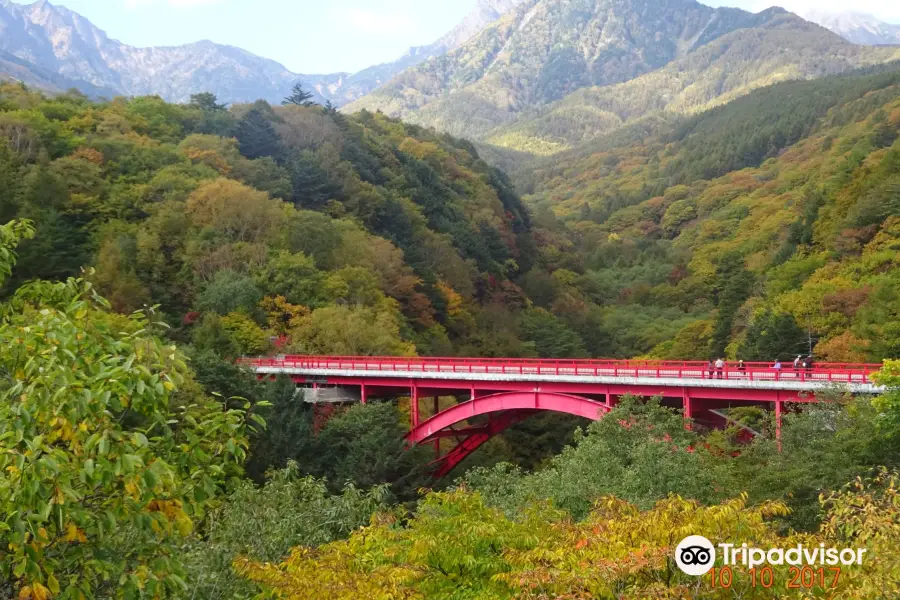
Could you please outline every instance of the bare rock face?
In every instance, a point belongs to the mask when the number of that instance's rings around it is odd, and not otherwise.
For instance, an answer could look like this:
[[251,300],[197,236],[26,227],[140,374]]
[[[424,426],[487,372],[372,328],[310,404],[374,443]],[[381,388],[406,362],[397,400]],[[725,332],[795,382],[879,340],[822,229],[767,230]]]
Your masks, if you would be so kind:
[[820,25],[836,33],[845,39],[853,43],[863,45],[895,45],[900,44],[900,25],[891,24],[883,22],[871,15],[853,12],[831,13],[823,11],[810,11],[803,14],[804,18]]
[[[44,0],[28,5],[0,0],[0,49],[19,60],[18,64],[0,63],[0,71],[27,83],[52,90],[71,83],[92,95],[140,95],[157,94],[170,101],[185,102],[195,93],[209,91],[228,103],[251,102],[261,98],[273,102],[279,102],[298,80],[315,93],[315,100],[340,106],[364,96],[404,69],[458,47],[491,22],[523,0],[482,0],[465,20],[445,36],[430,46],[414,48],[395,62],[374,66],[355,74],[343,73],[318,75],[293,73],[277,62],[260,57],[235,47],[204,41],[176,47],[137,48],[118,42],[77,13]],[[56,84],[46,77],[53,73]]]
[[754,89],[787,78],[817,77],[892,59],[892,52],[854,46],[831,32],[782,9],[772,8],[756,14],[733,8],[713,8],[692,0],[524,0],[456,49],[404,71],[367,96],[345,107],[344,111],[376,110],[459,136],[521,151],[563,149],[597,134],[655,112],[685,114],[713,106]]

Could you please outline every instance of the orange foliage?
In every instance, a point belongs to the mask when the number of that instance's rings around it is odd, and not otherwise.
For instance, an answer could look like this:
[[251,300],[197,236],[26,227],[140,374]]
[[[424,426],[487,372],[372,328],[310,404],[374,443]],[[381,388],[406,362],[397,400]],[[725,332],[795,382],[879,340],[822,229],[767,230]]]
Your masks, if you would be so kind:
[[824,362],[853,363],[864,363],[867,359],[866,351],[869,346],[869,342],[858,337],[849,331],[845,332],[824,342],[820,342],[816,347],[816,352]]

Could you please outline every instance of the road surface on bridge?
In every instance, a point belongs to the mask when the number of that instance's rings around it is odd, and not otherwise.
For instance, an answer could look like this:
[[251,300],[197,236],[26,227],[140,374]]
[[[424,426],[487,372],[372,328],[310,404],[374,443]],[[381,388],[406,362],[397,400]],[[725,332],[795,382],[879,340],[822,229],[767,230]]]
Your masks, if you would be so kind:
[[[683,410],[689,420],[707,426],[725,426],[727,417],[720,410],[743,405],[756,405],[774,409],[778,432],[786,403],[815,402],[814,394],[830,390],[860,394],[877,394],[885,391],[869,378],[882,367],[874,364],[816,364],[812,369],[795,369],[787,362],[778,371],[772,363],[745,363],[743,370],[732,363],[719,370],[704,362],[378,357],[280,356],[242,360],[262,378],[286,374],[302,387],[353,389],[354,399],[364,403],[373,398],[410,397],[410,431],[408,438],[411,444],[434,443],[439,453],[442,439],[455,437],[458,445],[436,461],[437,475],[445,474],[492,436],[540,411],[557,411],[596,420],[604,416],[622,395],[661,396],[666,404]],[[437,397],[462,396],[464,401],[440,411]],[[433,407],[427,419],[420,418],[420,399],[433,397]]]

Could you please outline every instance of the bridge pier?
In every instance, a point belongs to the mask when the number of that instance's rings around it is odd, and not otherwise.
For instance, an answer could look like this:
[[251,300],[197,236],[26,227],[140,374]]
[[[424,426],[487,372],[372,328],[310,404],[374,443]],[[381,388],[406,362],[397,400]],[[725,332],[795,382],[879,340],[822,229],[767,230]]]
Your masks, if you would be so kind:
[[413,429],[417,428],[420,421],[419,408],[418,387],[414,384],[411,385],[410,400],[410,410],[411,424]]
[[686,422],[686,428],[689,430],[693,429],[693,408],[689,390],[687,387],[682,388],[683,412],[684,418]]
[[781,451],[781,437],[782,425],[783,403],[779,398],[775,402],[776,431],[776,438],[778,442],[778,447]]
[[[441,456],[441,445],[440,438],[436,437],[434,441],[435,456],[435,460],[439,460]],[[432,418],[437,415],[440,411],[440,405],[439,401],[440,397],[436,395],[433,398],[433,407]]]

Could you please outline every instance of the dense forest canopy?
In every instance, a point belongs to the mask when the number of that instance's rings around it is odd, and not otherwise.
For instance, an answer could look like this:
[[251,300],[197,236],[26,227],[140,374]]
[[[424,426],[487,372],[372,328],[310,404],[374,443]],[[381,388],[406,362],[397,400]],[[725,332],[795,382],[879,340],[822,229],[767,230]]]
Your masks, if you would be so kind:
[[644,354],[657,358],[700,359],[719,353],[733,359],[773,360],[808,351],[810,336],[820,358],[836,362],[878,361],[896,356],[898,265],[898,135],[900,131],[900,72],[896,65],[812,82],[790,82],[766,88],[635,143],[628,131],[620,145],[608,140],[603,147],[573,152],[563,160],[542,160],[518,180],[533,192],[525,197],[538,225],[553,229],[573,246],[557,265],[579,274],[575,285],[618,321],[632,317],[629,336],[608,349],[620,357]]
[[[788,358],[814,337],[823,358],[839,361],[879,360],[895,353],[883,333],[896,326],[892,296],[896,284],[891,254],[896,207],[897,65],[818,81],[779,84],[684,122],[654,137],[537,164],[528,177],[527,211],[506,175],[481,161],[471,144],[367,112],[349,116],[302,102],[273,107],[261,102],[227,109],[209,95],[197,95],[191,105],[170,105],[152,97],[95,104],[75,94],[46,98],[10,84],[2,89],[1,218],[24,217],[33,220],[39,235],[22,246],[19,267],[7,290],[30,278],[64,278],[92,266],[91,280],[121,313],[158,304],[175,338],[226,357],[269,352],[275,338],[289,351],[314,353],[506,356],[707,358],[713,353],[748,359]],[[775,328],[783,344],[761,348],[754,339]]]
[[[846,598],[894,597],[899,591],[900,363],[900,241],[900,82],[891,68],[820,81],[781,84],[667,129],[567,155],[567,162],[539,162],[518,196],[508,176],[480,159],[472,144],[369,112],[348,116],[311,104],[299,88],[281,105],[223,106],[209,93],[177,106],[151,96],[94,103],[75,93],[46,97],[15,84],[0,88],[0,411],[0,596],[21,598],[193,598],[228,600],[270,594],[280,598],[731,598],[733,593],[681,574],[671,566],[675,532],[724,532],[763,544],[851,545],[863,540],[875,558],[831,586]],[[624,398],[608,417],[582,430],[564,418],[540,416],[494,439],[442,483],[429,479],[430,449],[408,449],[403,438],[409,418],[407,400],[325,409],[297,401],[291,380],[260,383],[233,361],[241,355],[281,352],[345,354],[673,358],[786,359],[811,345],[816,356],[833,361],[887,360],[877,379],[888,391],[878,399],[822,394],[821,403],[787,414],[778,440],[772,416],[752,407],[731,410],[736,426],[720,432],[685,426],[684,416],[653,399]],[[773,596],[738,572],[734,588],[748,599]],[[810,597],[779,572],[778,597]],[[760,434],[749,443],[739,436],[746,425]]]

